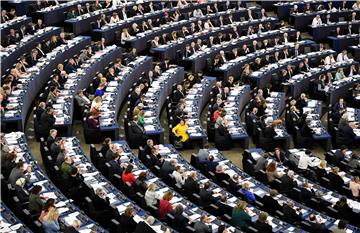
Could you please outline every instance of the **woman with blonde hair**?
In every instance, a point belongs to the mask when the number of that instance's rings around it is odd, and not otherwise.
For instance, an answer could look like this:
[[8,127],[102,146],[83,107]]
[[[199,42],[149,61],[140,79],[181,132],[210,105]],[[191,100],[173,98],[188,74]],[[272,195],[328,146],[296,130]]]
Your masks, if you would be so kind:
[[322,179],[320,178],[322,177],[326,177],[327,175],[326,166],[327,168],[327,161],[325,160],[321,160],[319,165],[316,167],[315,172],[318,180]]
[[170,202],[173,197],[173,193],[170,191],[169,191],[164,194],[162,199],[160,201],[159,207],[159,211],[160,219],[165,219],[166,214],[167,214],[173,211],[173,207],[171,202]]
[[247,204],[245,201],[242,200],[238,202],[238,204],[233,208],[232,215],[232,219],[233,225],[236,227],[238,227],[242,230],[246,230],[247,229],[249,224],[251,221],[251,216],[246,212]]
[[352,193],[352,196],[357,199],[359,199],[360,185],[360,180],[358,176],[355,176],[351,182],[350,180],[349,187]]
[[145,201],[147,206],[156,206],[158,201],[161,197],[160,196],[156,191],[156,189],[157,187],[155,183],[150,183],[148,186],[147,191],[145,193],[145,197],[144,195]]
[[44,216],[42,223],[43,229],[45,233],[56,233],[60,232],[60,227],[58,221],[59,214],[56,208],[51,208],[46,216]]
[[102,101],[102,98],[99,96],[98,96],[94,98],[91,105],[90,112],[96,112],[100,113],[100,109]]

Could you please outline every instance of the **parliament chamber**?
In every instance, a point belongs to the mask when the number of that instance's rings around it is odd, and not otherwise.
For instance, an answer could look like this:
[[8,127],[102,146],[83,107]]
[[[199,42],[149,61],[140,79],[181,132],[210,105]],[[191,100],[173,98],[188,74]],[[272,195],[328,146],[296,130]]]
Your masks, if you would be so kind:
[[360,233],[360,0],[329,1],[311,0],[286,1],[187,0],[1,0],[1,85],[0,90],[1,112],[1,210],[0,232],[41,233],[109,233],[264,233],[269,232]]

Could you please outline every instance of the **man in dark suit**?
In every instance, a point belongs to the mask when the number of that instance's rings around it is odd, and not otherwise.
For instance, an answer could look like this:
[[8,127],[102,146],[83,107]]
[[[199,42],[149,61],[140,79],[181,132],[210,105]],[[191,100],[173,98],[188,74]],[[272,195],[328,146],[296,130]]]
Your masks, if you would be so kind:
[[267,223],[268,214],[265,212],[261,212],[259,215],[258,220],[255,222],[254,227],[259,231],[257,232],[266,233],[271,233],[272,231],[272,226]]
[[294,178],[294,172],[291,170],[290,169],[287,173],[282,176],[280,180],[281,180],[281,184],[280,189],[281,192],[286,194],[290,192],[294,187],[297,187],[297,183]]
[[263,198],[264,210],[272,214],[274,214],[277,210],[281,210],[281,206],[275,198],[277,195],[278,194],[276,190],[274,189],[272,189],[269,194],[270,195],[265,195]]
[[329,232],[326,229],[325,225],[323,223],[319,223],[317,220],[315,215],[314,214],[310,214],[309,219],[310,224],[310,228],[309,232],[320,232],[318,233]]
[[65,66],[65,70],[68,74],[76,72],[75,63],[74,59],[72,58],[70,58],[68,62]]
[[150,216],[148,216],[146,220],[147,221],[142,221],[137,224],[136,228],[134,233],[155,233],[156,231],[151,228],[151,225],[154,224],[155,220],[154,217]]
[[123,170],[120,163],[120,154],[118,153],[114,153],[112,158],[113,159],[108,162],[110,165],[109,172],[109,176],[115,175],[116,174],[121,176],[122,174],[122,170]]
[[232,216],[232,212],[233,208],[232,207],[228,205],[228,198],[225,194],[221,196],[220,200],[221,201],[217,203],[217,205],[219,208],[219,213],[217,213],[221,216],[225,215],[226,213],[228,216]]
[[343,98],[340,98],[338,102],[334,104],[334,106],[332,108],[333,112],[339,112],[341,108],[342,109],[346,109],[346,104]]
[[214,161],[214,157],[213,155],[209,155],[208,159],[202,162],[203,163],[207,165],[208,170],[214,172],[216,169],[216,167],[218,164],[219,163]]
[[346,146],[343,145],[339,148],[341,149],[336,150],[335,154],[334,152],[333,162],[332,162],[335,166],[339,166],[341,162],[342,161],[343,161],[346,155],[347,151],[348,150]]
[[356,135],[354,132],[354,129],[357,128],[357,124],[355,122],[351,122],[349,123],[345,123],[340,129],[340,123],[339,125],[340,135],[339,139],[339,143],[341,143],[348,146],[352,147],[354,144],[354,142]]
[[45,138],[47,138],[49,134],[51,127],[52,129],[54,125],[56,120],[55,121],[54,113],[54,109],[50,107],[47,107],[46,111],[42,113],[40,120],[39,131],[40,134]]
[[282,211],[284,214],[284,220],[288,222],[294,223],[298,223],[301,222],[302,218],[301,213],[299,215],[294,208],[294,204],[292,200],[285,205],[283,207]]
[[159,176],[162,178],[165,178],[175,170],[175,166],[177,165],[177,160],[171,159],[173,160],[168,161],[164,161],[159,172]]
[[228,186],[229,191],[233,193],[237,193],[240,189],[239,175],[237,174],[235,174],[231,177],[232,178],[228,180],[229,184],[229,188]]
[[209,190],[210,186],[210,184],[211,183],[207,182],[202,186],[204,187],[200,188],[199,195],[202,202],[204,206],[209,206],[210,204],[214,204],[216,202],[216,198],[211,194],[213,194],[212,191]]
[[129,129],[129,139],[131,142],[141,146],[145,145],[147,138],[146,133],[145,135],[145,130],[142,126],[138,124],[138,117],[137,115],[133,117],[133,121],[131,121]]
[[185,181],[184,185],[183,186],[184,191],[189,195],[191,195],[193,193],[199,194],[199,184],[197,182],[197,173],[194,171],[192,171]]
[[181,99],[185,97],[184,93],[183,92],[183,88],[181,84],[179,84],[178,86],[177,84],[177,89],[174,91],[172,100],[174,101],[172,102],[178,103],[180,100]]

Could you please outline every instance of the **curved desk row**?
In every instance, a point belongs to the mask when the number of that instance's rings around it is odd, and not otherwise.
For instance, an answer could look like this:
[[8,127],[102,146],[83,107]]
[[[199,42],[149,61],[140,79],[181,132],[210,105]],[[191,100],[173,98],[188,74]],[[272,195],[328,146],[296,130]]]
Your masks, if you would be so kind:
[[[225,17],[229,15],[228,11],[222,11],[220,12],[208,14],[202,17],[198,18],[193,17],[188,20],[183,20],[176,22],[171,22],[162,25],[158,27],[155,27],[147,31],[139,33],[125,41],[131,45],[131,47],[136,48],[138,52],[145,50],[147,45],[147,42],[151,40],[156,36],[161,36],[164,32],[169,34],[174,31],[181,31],[182,27],[190,27],[193,21],[200,21],[205,22],[206,20],[210,20],[215,21],[221,16]],[[244,10],[240,9],[232,12],[232,14],[234,21],[239,21],[240,17],[244,17]]]
[[[238,21],[231,24],[226,25],[222,27],[215,27],[208,31],[200,32],[196,32],[195,34],[186,36],[185,38],[179,38],[177,41],[162,45],[159,46],[150,50],[156,56],[162,59],[168,58],[171,60],[175,59],[178,50],[179,51],[183,52],[187,44],[191,45],[191,42],[195,42],[199,39],[206,40],[213,36],[214,38],[218,36],[219,33],[228,33],[232,31],[232,27],[235,26],[237,27],[239,35],[241,35],[242,30],[247,30],[249,26],[257,26],[261,23],[267,22],[269,20],[260,20],[256,19],[251,21]],[[277,18],[269,18],[270,23],[273,25],[277,22]],[[185,62],[192,63],[191,57],[185,59]],[[201,67],[194,71],[194,64],[192,64],[192,71],[195,72],[201,69]],[[207,45],[203,45],[204,48]],[[203,61],[203,62],[205,66],[205,61]],[[234,44],[236,41],[234,39]],[[205,60],[204,58],[200,60]],[[193,57],[197,54],[194,54]],[[222,45],[217,45],[220,46]],[[196,59],[199,60],[201,59]]]
[[10,29],[14,29],[15,31],[19,30],[22,25],[28,26],[28,24],[32,22],[32,18],[30,17],[24,16],[20,16],[1,24],[0,27],[1,33],[1,37],[4,38],[10,33]]
[[298,30],[304,30],[308,29],[309,25],[311,25],[313,19],[318,15],[322,18],[322,22],[327,22],[326,17],[329,13],[330,17],[330,21],[333,22],[338,22],[339,18],[343,18],[346,20],[350,20],[351,18],[352,13],[355,12],[357,13],[357,18],[359,18],[360,16],[359,17],[360,10],[346,9],[345,10],[337,11],[325,11],[327,10],[316,12],[306,13],[290,14],[290,16],[293,20],[295,29]]
[[301,73],[293,76],[285,82],[282,85],[288,88],[288,92],[292,97],[296,98],[303,92],[308,92],[308,91],[310,87],[310,82],[315,79],[317,79],[320,75],[334,72],[338,70],[339,68],[343,68],[346,73],[352,65],[358,65],[358,62],[350,61],[352,62],[341,62],[330,66],[318,67],[310,68],[310,71],[305,73]]
[[93,230],[97,232],[108,232],[102,228],[95,222],[83,213],[78,207],[71,203],[69,199],[62,194],[58,188],[54,185],[40,168],[37,164],[37,162],[32,155],[24,133],[20,132],[12,132],[14,133],[5,134],[5,140],[7,145],[9,145],[9,148],[17,150],[17,161],[21,159],[28,165],[32,165],[32,170],[30,180],[25,186],[27,190],[31,190],[32,186],[39,185],[42,187],[41,196],[49,198],[55,198],[55,205],[57,208],[60,215],[58,220],[66,226],[71,226],[74,220],[80,221],[80,230]]
[[288,65],[296,66],[307,58],[311,61],[313,59],[320,60],[320,58],[324,58],[329,55],[332,54],[336,54],[336,52],[332,50],[326,50],[324,51],[311,52],[309,53],[300,55],[291,59],[290,58],[281,60],[277,63],[274,63],[260,69],[251,73],[249,77],[250,79],[254,81],[259,88],[263,88],[267,85],[266,84],[270,82],[273,74],[279,73],[282,69],[286,69]]
[[250,99],[250,85],[243,85],[245,86],[235,87],[229,91],[229,95],[226,99],[224,109],[226,113],[225,118],[227,120],[228,124],[227,128],[231,136],[231,140],[242,140],[242,147],[246,150],[249,146],[249,137],[244,126],[245,125],[241,120],[241,113],[243,109]]
[[55,128],[59,130],[64,128],[67,136],[72,135],[72,131],[74,108],[74,99],[77,90],[82,89],[90,85],[92,79],[96,74],[98,72],[104,69],[109,63],[117,58],[121,57],[122,51],[120,47],[113,46],[105,47],[105,49],[97,52],[88,60],[82,64],[80,68],[74,73],[69,74],[63,90],[60,90],[60,93],[55,103],[53,103],[53,107],[55,110],[55,119],[56,117]]
[[18,219],[8,207],[1,201],[0,204],[1,215],[2,219],[1,220],[1,224],[0,228],[1,232],[9,232],[28,233],[32,233],[32,231]]
[[147,90],[146,97],[148,103],[148,107],[145,111],[144,118],[144,124],[145,134],[154,139],[158,142],[162,143],[164,139],[164,128],[161,126],[160,119],[161,110],[166,101],[167,96],[171,95],[173,85],[181,83],[184,78],[184,67],[177,67],[175,68],[171,68],[162,73],[156,80],[151,83],[151,87]]
[[[237,58],[229,61],[218,68],[215,69],[215,72],[217,72],[221,74],[221,75],[224,79],[230,76],[234,76],[235,80],[239,79],[242,73],[243,67],[246,64],[250,64],[254,62],[256,58],[258,58],[265,59],[266,55],[270,55],[269,56],[273,55],[277,52],[280,52],[287,48],[290,54],[294,51],[295,43],[291,42],[292,43],[283,44],[279,46],[267,48],[268,49],[263,49],[253,53],[250,53],[245,56],[240,56]],[[314,42],[310,40],[306,40],[298,42],[299,46],[299,51],[304,51],[306,47],[307,48],[314,44]]]
[[18,89],[13,91],[9,98],[10,104],[14,104],[16,108],[5,112],[4,117],[2,117],[2,123],[5,124],[7,129],[15,128],[21,131],[25,129],[26,118],[34,100],[41,89],[48,80],[59,63],[61,63],[77,54],[88,45],[90,45],[91,41],[90,37],[77,37],[67,42],[68,44],[61,45],[45,56],[41,58],[35,66],[28,69],[28,73],[23,75],[19,80]]
[[[224,205],[228,205],[233,208],[240,200],[241,195],[233,194],[221,187],[214,180],[210,179],[203,174],[187,162],[175,148],[171,145],[159,145],[159,154],[167,160],[175,159],[181,167],[185,169],[189,173],[192,171],[196,171],[198,175],[198,182],[202,184],[206,182],[210,182],[210,186],[209,191],[212,191],[215,198],[218,199],[222,194],[228,197],[227,203]],[[280,220],[272,216],[268,216],[269,223],[272,227],[273,232],[301,232],[301,230],[294,226],[290,224]],[[261,211],[262,211],[253,205],[248,203],[249,214],[252,222],[256,222]],[[236,173],[226,170],[226,163],[220,163],[225,169],[227,174],[231,177]],[[215,150],[209,150],[210,154],[217,156],[213,152]],[[226,212],[223,208],[221,211]]]
[[35,48],[37,43],[41,43],[45,40],[51,39],[49,38],[54,35],[59,35],[61,31],[61,28],[55,27],[46,27],[46,28],[36,31],[34,35],[30,35],[23,38],[19,43],[14,45],[10,45],[0,52],[1,60],[1,75],[4,75],[17,61],[20,57],[21,56],[26,53],[30,53],[31,50]]
[[[125,194],[120,191],[107,179],[103,176],[100,172],[88,158],[82,148],[81,148],[79,140],[75,137],[65,138],[65,147],[74,160],[74,165],[78,167],[82,171],[82,175],[84,178],[84,182],[87,187],[91,190],[95,192],[97,188],[101,188],[106,194],[109,199],[110,204],[113,209],[118,212],[119,216],[123,214],[126,208],[129,206],[133,207],[135,211],[135,214],[133,218],[136,223],[147,220],[146,219],[149,215],[146,211],[139,206],[133,201],[128,198]],[[165,231],[167,227],[163,223],[156,219],[155,223],[150,227],[154,230],[160,230]],[[121,163],[129,164],[131,163],[130,159],[134,159],[127,154],[122,154],[120,159]],[[136,173],[137,168],[137,164],[133,162],[134,167],[133,174],[139,175],[141,171]]]
[[[324,213],[324,209],[314,209],[294,201],[294,205],[295,209],[299,208],[301,213],[303,221],[308,223],[310,214],[315,214],[317,221],[324,224],[326,228],[330,230],[334,228],[338,224],[339,220],[331,217]],[[257,148],[252,148],[244,152],[244,158],[245,164],[243,162],[245,171],[250,169],[262,155],[265,152],[261,149]],[[260,181],[255,180],[254,193],[262,198],[268,193],[270,192],[270,188],[259,182]],[[292,200],[285,196],[291,194],[278,194],[275,198],[279,204],[284,205]],[[295,179],[299,187],[301,185],[304,178],[296,174],[295,173]],[[349,232],[357,232],[358,229],[352,225],[348,225]],[[287,168],[282,165],[278,163],[278,169],[282,171],[282,172],[286,172]],[[325,195],[321,199],[325,202],[329,203]],[[243,172],[242,173],[246,176],[241,175],[242,178],[247,178],[245,177],[250,176]],[[270,157],[270,161],[273,160],[273,157]],[[305,228],[307,226],[302,223]],[[317,187],[312,186],[313,189]],[[255,178],[249,178],[253,180]],[[308,231],[311,229],[305,229]],[[247,170],[245,167],[248,167]]]
[[120,139],[119,138],[119,125],[117,121],[121,104],[127,96],[130,89],[134,83],[136,83],[143,73],[147,73],[152,67],[152,58],[143,56],[134,61],[129,63],[126,68],[123,68],[118,76],[114,81],[110,81],[106,89],[102,102],[100,110],[101,114],[100,119],[100,131],[103,137],[107,136],[116,140]]
[[189,127],[187,131],[191,140],[200,140],[200,147],[203,146],[207,139],[207,135],[204,128],[202,127],[201,120],[201,113],[204,108],[208,102],[210,98],[210,93],[213,86],[215,85],[216,79],[215,77],[209,77],[205,76],[200,83],[196,83],[189,91],[185,98],[185,107],[184,111],[187,112],[186,121]]

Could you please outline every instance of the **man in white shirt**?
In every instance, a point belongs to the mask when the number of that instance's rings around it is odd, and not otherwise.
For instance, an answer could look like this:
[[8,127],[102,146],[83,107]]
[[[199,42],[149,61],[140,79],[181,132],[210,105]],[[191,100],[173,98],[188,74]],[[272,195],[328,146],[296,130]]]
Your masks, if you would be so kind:
[[309,166],[313,167],[317,165],[315,164],[314,163],[315,158],[312,158],[311,155],[311,151],[307,150],[306,149],[305,153],[301,154],[299,159],[298,168],[299,169],[305,171],[307,170],[308,166]]
[[186,177],[185,178],[185,173],[183,168],[179,165],[178,164],[175,168],[175,169],[172,174],[174,176],[176,183],[182,186],[184,185]]
[[322,22],[320,15],[318,15],[313,19],[312,24],[313,27],[319,26],[323,23]]
[[349,60],[348,55],[347,57],[347,52],[348,51],[344,50],[342,52],[337,55],[337,57],[336,61],[339,62],[348,62]]

